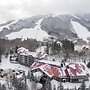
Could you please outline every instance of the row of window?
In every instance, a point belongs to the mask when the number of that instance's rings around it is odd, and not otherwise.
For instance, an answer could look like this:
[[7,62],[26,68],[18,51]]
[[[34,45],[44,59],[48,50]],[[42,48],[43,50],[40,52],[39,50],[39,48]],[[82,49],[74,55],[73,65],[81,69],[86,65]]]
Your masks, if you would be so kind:
[[34,61],[34,57],[33,56],[29,56],[19,55],[18,58],[19,61],[25,64],[32,64]]

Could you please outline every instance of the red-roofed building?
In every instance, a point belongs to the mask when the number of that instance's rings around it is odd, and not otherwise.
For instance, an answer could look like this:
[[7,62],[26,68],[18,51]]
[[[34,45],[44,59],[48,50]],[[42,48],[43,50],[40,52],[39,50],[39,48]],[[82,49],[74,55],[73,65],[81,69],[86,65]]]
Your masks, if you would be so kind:
[[78,82],[76,81],[80,82],[84,80],[82,79],[88,80],[89,73],[88,70],[87,66],[82,62],[73,62],[75,63],[70,63],[69,66],[68,70],[70,77],[70,81],[72,82],[76,82],[74,81]]
[[42,71],[43,76],[46,76],[52,79],[53,79],[53,78],[57,80],[62,80],[60,81],[64,80],[72,82],[81,82],[83,79],[88,80],[88,76],[89,74],[87,66],[82,62],[72,62],[74,63],[67,62],[69,63],[65,62],[63,66],[62,63],[60,63],[56,65],[57,64],[54,65],[54,61],[56,63],[54,60],[53,64],[52,61],[48,62],[45,62],[41,61],[39,62],[40,61],[36,62],[29,68],[31,68],[31,72],[34,72],[32,73],[40,71],[41,73]]

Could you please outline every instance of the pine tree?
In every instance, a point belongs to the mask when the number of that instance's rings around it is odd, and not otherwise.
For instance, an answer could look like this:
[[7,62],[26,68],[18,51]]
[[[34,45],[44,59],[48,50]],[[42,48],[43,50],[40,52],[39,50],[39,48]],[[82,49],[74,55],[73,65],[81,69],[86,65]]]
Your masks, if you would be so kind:
[[0,61],[1,63],[1,59],[3,52],[4,54],[4,48],[0,46]]
[[47,81],[48,86],[48,90],[52,90],[51,86],[51,82],[49,77]]
[[69,90],[69,88],[66,89]]
[[19,47],[17,45],[15,48],[15,52],[16,54]]
[[63,86],[61,81],[59,84],[58,90],[63,90]]
[[76,86],[75,85],[75,90],[77,90]]
[[0,64],[2,62],[1,57],[0,55]]
[[55,84],[53,90],[56,90],[56,87]]
[[62,46],[65,52],[73,52],[74,50],[74,43],[73,45],[72,41],[70,41],[66,39],[62,41],[63,45]]
[[47,80],[45,85],[46,89],[47,90],[52,90],[50,78],[47,79],[49,80]]
[[24,71],[23,73],[23,78],[26,86],[27,83],[26,82],[26,76]]
[[28,71],[27,78],[28,79],[31,81],[31,72]]
[[15,87],[19,86],[18,85],[18,81],[16,77],[14,76],[16,75],[13,75],[12,80],[12,85]]
[[86,90],[86,86],[85,81],[84,79],[83,81],[80,88],[82,90]]
[[35,79],[34,75],[33,74],[32,72],[31,75],[31,81],[34,81]]
[[65,53],[67,54],[64,56],[65,63],[67,60],[67,59],[71,58],[70,57],[69,53]]
[[17,87],[16,86],[17,90],[27,90],[27,88],[25,84],[26,83],[20,82],[19,83]]
[[90,61],[87,65],[88,68],[90,68]]
[[1,87],[1,82],[0,84],[0,90],[1,90],[2,86]]
[[90,90],[90,86],[89,84],[88,90]]
[[6,90],[6,88],[4,84],[3,83],[2,88],[1,90]]
[[49,54],[49,45],[50,44],[46,43],[46,53]]

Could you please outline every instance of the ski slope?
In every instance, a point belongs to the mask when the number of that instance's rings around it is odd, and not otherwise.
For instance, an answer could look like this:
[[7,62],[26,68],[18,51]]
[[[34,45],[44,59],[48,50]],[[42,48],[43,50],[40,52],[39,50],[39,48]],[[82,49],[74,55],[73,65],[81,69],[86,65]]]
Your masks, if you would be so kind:
[[87,28],[86,28],[79,23],[74,21],[71,21],[71,23],[73,26],[73,28],[78,36],[80,38],[87,42],[88,42],[87,38],[90,37],[90,33]]
[[44,36],[45,37],[49,37],[49,36],[46,32],[41,29],[41,25],[40,25],[43,19],[41,19],[35,24],[37,24],[34,28],[24,29],[22,29],[22,30],[18,32],[14,32],[8,35],[5,36],[9,38],[7,39],[11,39],[22,38],[22,40],[29,38],[36,39],[38,41],[43,41]]
[[5,25],[1,26],[0,27],[0,32],[3,31],[4,28],[7,28],[9,30],[10,29],[9,26],[18,22],[18,20],[16,20],[12,22],[4,26]]

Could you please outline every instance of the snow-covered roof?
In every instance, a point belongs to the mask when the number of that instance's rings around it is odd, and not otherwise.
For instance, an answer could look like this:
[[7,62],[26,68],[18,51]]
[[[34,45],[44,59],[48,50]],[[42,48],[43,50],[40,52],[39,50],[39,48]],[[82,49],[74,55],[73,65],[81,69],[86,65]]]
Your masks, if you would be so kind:
[[18,51],[18,54],[27,56],[32,55],[34,58],[36,55],[36,53],[35,52],[31,52],[27,49],[23,47],[19,47],[21,48],[18,48],[17,53]]
[[53,66],[48,64],[39,63],[35,62],[32,66],[31,64],[31,70],[40,69],[42,71],[51,78],[54,77],[56,77],[61,78],[63,74],[62,73],[60,68],[58,67]]
[[25,47],[20,47],[20,49],[19,47],[17,51],[19,54],[23,54],[28,55],[29,53],[28,49],[24,48]]
[[73,62],[75,63],[71,63],[70,62],[68,71],[70,76],[84,76],[88,74],[89,74],[88,69],[84,62]]
[[61,62],[57,61],[52,61],[46,60],[42,59],[44,60],[39,60],[38,62],[44,63],[57,66],[61,66]]
[[64,77],[68,76],[66,77],[71,76],[87,76],[85,75],[89,74],[89,72],[87,66],[82,62],[71,62],[61,63],[63,62],[59,63],[58,63],[54,61],[45,61],[41,60],[40,62],[36,62],[31,66],[31,70],[40,69],[42,71],[51,78],[54,77],[60,78]]

